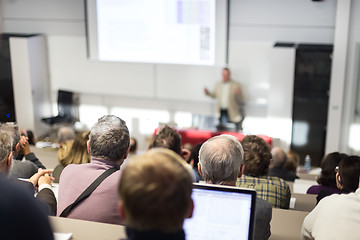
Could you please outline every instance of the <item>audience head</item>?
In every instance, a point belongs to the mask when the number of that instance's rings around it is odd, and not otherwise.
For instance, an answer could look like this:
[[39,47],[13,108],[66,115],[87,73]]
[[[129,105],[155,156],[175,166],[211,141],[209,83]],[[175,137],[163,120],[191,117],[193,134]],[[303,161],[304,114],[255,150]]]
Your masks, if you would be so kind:
[[18,144],[20,141],[21,136],[20,133],[19,128],[17,124],[13,122],[7,122],[1,124],[1,130],[8,133],[10,136],[12,140],[12,151],[16,154],[19,149],[18,148]]
[[30,145],[35,145],[36,141],[36,138],[32,130],[27,130],[26,133],[27,133],[28,141]]
[[191,199],[192,187],[192,176],[181,157],[168,149],[160,148],[148,150],[144,155],[137,156],[125,166],[119,184],[118,191],[120,200],[119,203],[120,214],[125,221],[125,224],[130,227],[141,231],[152,230],[158,230],[166,232],[175,232],[182,229],[184,219],[191,216],[193,208],[193,204]]
[[292,150],[289,150],[287,153],[287,160],[284,165],[284,169],[288,171],[294,172],[295,173],[297,172],[297,168],[300,160],[300,157],[298,153]]
[[82,133],[77,134],[74,140],[70,142],[68,153],[61,159],[59,159],[60,163],[64,166],[66,166],[70,164],[76,164],[89,163],[91,160],[90,156],[87,150],[87,142],[89,139],[90,130]]
[[9,133],[0,129],[0,173],[7,175],[8,175],[11,168],[12,158],[12,146],[13,144],[11,136]]
[[112,115],[105,115],[99,119],[97,123],[92,127],[91,132],[89,138],[89,150],[91,157],[104,160],[116,162],[120,161],[122,163],[127,156],[129,149],[130,140],[128,128],[127,127],[125,121],[116,116]]
[[155,137],[151,146],[151,148],[165,148],[169,149],[182,156],[181,137],[179,133],[174,129],[166,125],[164,127],[159,130]]
[[254,135],[247,135],[241,142],[242,146],[244,150],[244,174],[249,175],[256,177],[267,175],[270,162],[272,157],[269,145],[261,138]]
[[228,135],[221,135],[208,139],[201,147],[199,153],[199,171],[202,176],[207,183],[215,184],[230,185],[235,185],[236,183],[237,177],[240,177],[242,173],[242,168],[244,156],[244,152],[242,147],[239,141],[234,136]]
[[129,152],[135,154],[137,150],[137,141],[134,137],[130,137],[130,147]]
[[358,189],[359,185],[360,167],[360,157],[358,156],[348,156],[343,158],[342,158],[340,162],[338,167],[338,171],[336,175],[337,185],[339,189],[346,193],[354,192]]
[[69,140],[73,140],[75,137],[75,132],[73,128],[71,127],[67,127],[61,127],[58,131],[57,135],[58,137],[58,142],[61,143],[59,144],[64,143]]
[[336,188],[337,188],[336,178],[336,174],[335,169],[343,158],[348,157],[346,156],[348,155],[337,152],[333,152],[333,153],[328,154],[322,159],[321,164],[321,173],[317,181],[320,185]]
[[194,169],[197,170],[198,168],[199,156],[199,152],[202,145],[202,143],[201,143],[194,145],[191,151],[190,158],[190,162]]
[[284,165],[287,160],[287,156],[285,152],[279,147],[274,147],[271,152],[272,156],[272,166],[276,168],[283,168]]

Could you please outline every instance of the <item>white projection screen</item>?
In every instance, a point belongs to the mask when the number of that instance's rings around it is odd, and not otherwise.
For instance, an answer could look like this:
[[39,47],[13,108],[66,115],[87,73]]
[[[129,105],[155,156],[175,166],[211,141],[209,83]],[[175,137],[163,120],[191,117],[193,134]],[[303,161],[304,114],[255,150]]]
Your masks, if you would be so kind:
[[200,65],[209,66],[224,64],[226,45],[225,37],[226,31],[226,0],[87,0],[87,25],[89,58],[93,60],[108,61],[114,62],[176,64]]

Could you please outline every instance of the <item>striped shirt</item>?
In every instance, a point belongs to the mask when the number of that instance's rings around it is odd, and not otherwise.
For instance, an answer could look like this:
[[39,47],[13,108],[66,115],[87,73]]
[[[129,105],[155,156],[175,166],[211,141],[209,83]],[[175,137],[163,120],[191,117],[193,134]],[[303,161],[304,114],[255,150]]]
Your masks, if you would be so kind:
[[290,201],[291,195],[290,189],[288,185],[284,180],[277,177],[269,176],[251,177],[253,176],[243,175],[242,177],[237,179],[236,186],[244,188],[251,188],[257,191],[257,197],[261,198],[271,203],[273,207],[278,208],[288,209]]

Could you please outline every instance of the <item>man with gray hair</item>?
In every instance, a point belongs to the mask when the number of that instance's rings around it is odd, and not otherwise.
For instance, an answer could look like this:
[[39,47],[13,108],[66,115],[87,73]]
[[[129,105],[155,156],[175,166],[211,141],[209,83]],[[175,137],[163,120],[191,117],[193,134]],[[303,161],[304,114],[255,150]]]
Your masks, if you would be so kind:
[[[44,204],[44,210],[47,210],[47,214],[52,215],[56,215],[56,205],[57,205],[55,196],[51,188],[51,183],[54,179],[48,175],[53,171],[49,170],[38,169],[40,170],[30,177],[27,181],[19,180],[16,178],[11,178],[11,180],[19,185],[22,185],[23,188],[28,190],[29,196],[34,196],[35,189],[39,189],[38,190],[36,197],[38,200]],[[13,152],[13,144],[12,133],[7,130],[10,130],[6,127],[4,131],[4,124],[0,128],[0,175],[10,178],[9,176],[13,165],[14,160],[12,156]]]
[[[88,150],[91,156],[91,162],[84,164],[69,164],[63,171],[60,177],[59,188],[58,210],[57,213],[60,216],[91,221],[115,224],[119,224],[122,222],[117,209],[117,204],[118,200],[116,191],[118,182],[120,177],[120,167],[128,155],[130,141],[128,128],[123,120],[113,115],[106,115],[99,119],[91,130],[88,143]],[[88,192],[88,187],[106,173],[110,173],[104,179],[87,194],[88,197],[77,203],[73,204],[82,193]]]
[[[198,165],[199,171],[207,184],[216,184],[232,186],[236,186],[237,178],[242,176],[244,168],[243,161],[244,163],[244,152],[241,143],[234,136],[228,135],[221,135],[209,139],[201,146],[199,153],[199,163]],[[271,204],[264,200],[257,197],[255,216],[255,234],[254,239],[267,239],[271,236],[270,223],[272,216],[272,208]]]
[[[18,125],[13,122],[7,122],[5,123],[1,123],[1,129],[9,134],[12,139],[12,167],[10,171],[10,175],[15,178],[21,178],[28,179],[38,172],[39,168],[45,169],[45,167],[30,149],[28,140],[26,136],[21,136]],[[22,160],[24,156],[26,160]]]
[[281,178],[286,181],[290,181],[294,182],[296,178],[296,174],[292,172],[288,171],[283,168],[284,165],[287,160],[287,156],[285,152],[279,147],[274,147],[271,152],[272,156],[272,163],[270,163],[269,169],[268,176],[273,176]]

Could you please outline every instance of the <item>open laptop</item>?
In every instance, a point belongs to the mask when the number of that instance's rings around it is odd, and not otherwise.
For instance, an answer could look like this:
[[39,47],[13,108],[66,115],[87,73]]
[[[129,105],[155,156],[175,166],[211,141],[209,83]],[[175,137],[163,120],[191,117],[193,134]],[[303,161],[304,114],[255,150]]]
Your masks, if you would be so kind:
[[203,184],[194,184],[192,196],[194,203],[194,210],[192,218],[186,219],[184,223],[184,229],[187,240],[220,240],[231,240],[235,239],[240,240],[244,240],[253,239],[253,234],[255,214],[256,191],[251,189],[247,189],[217,185]]

